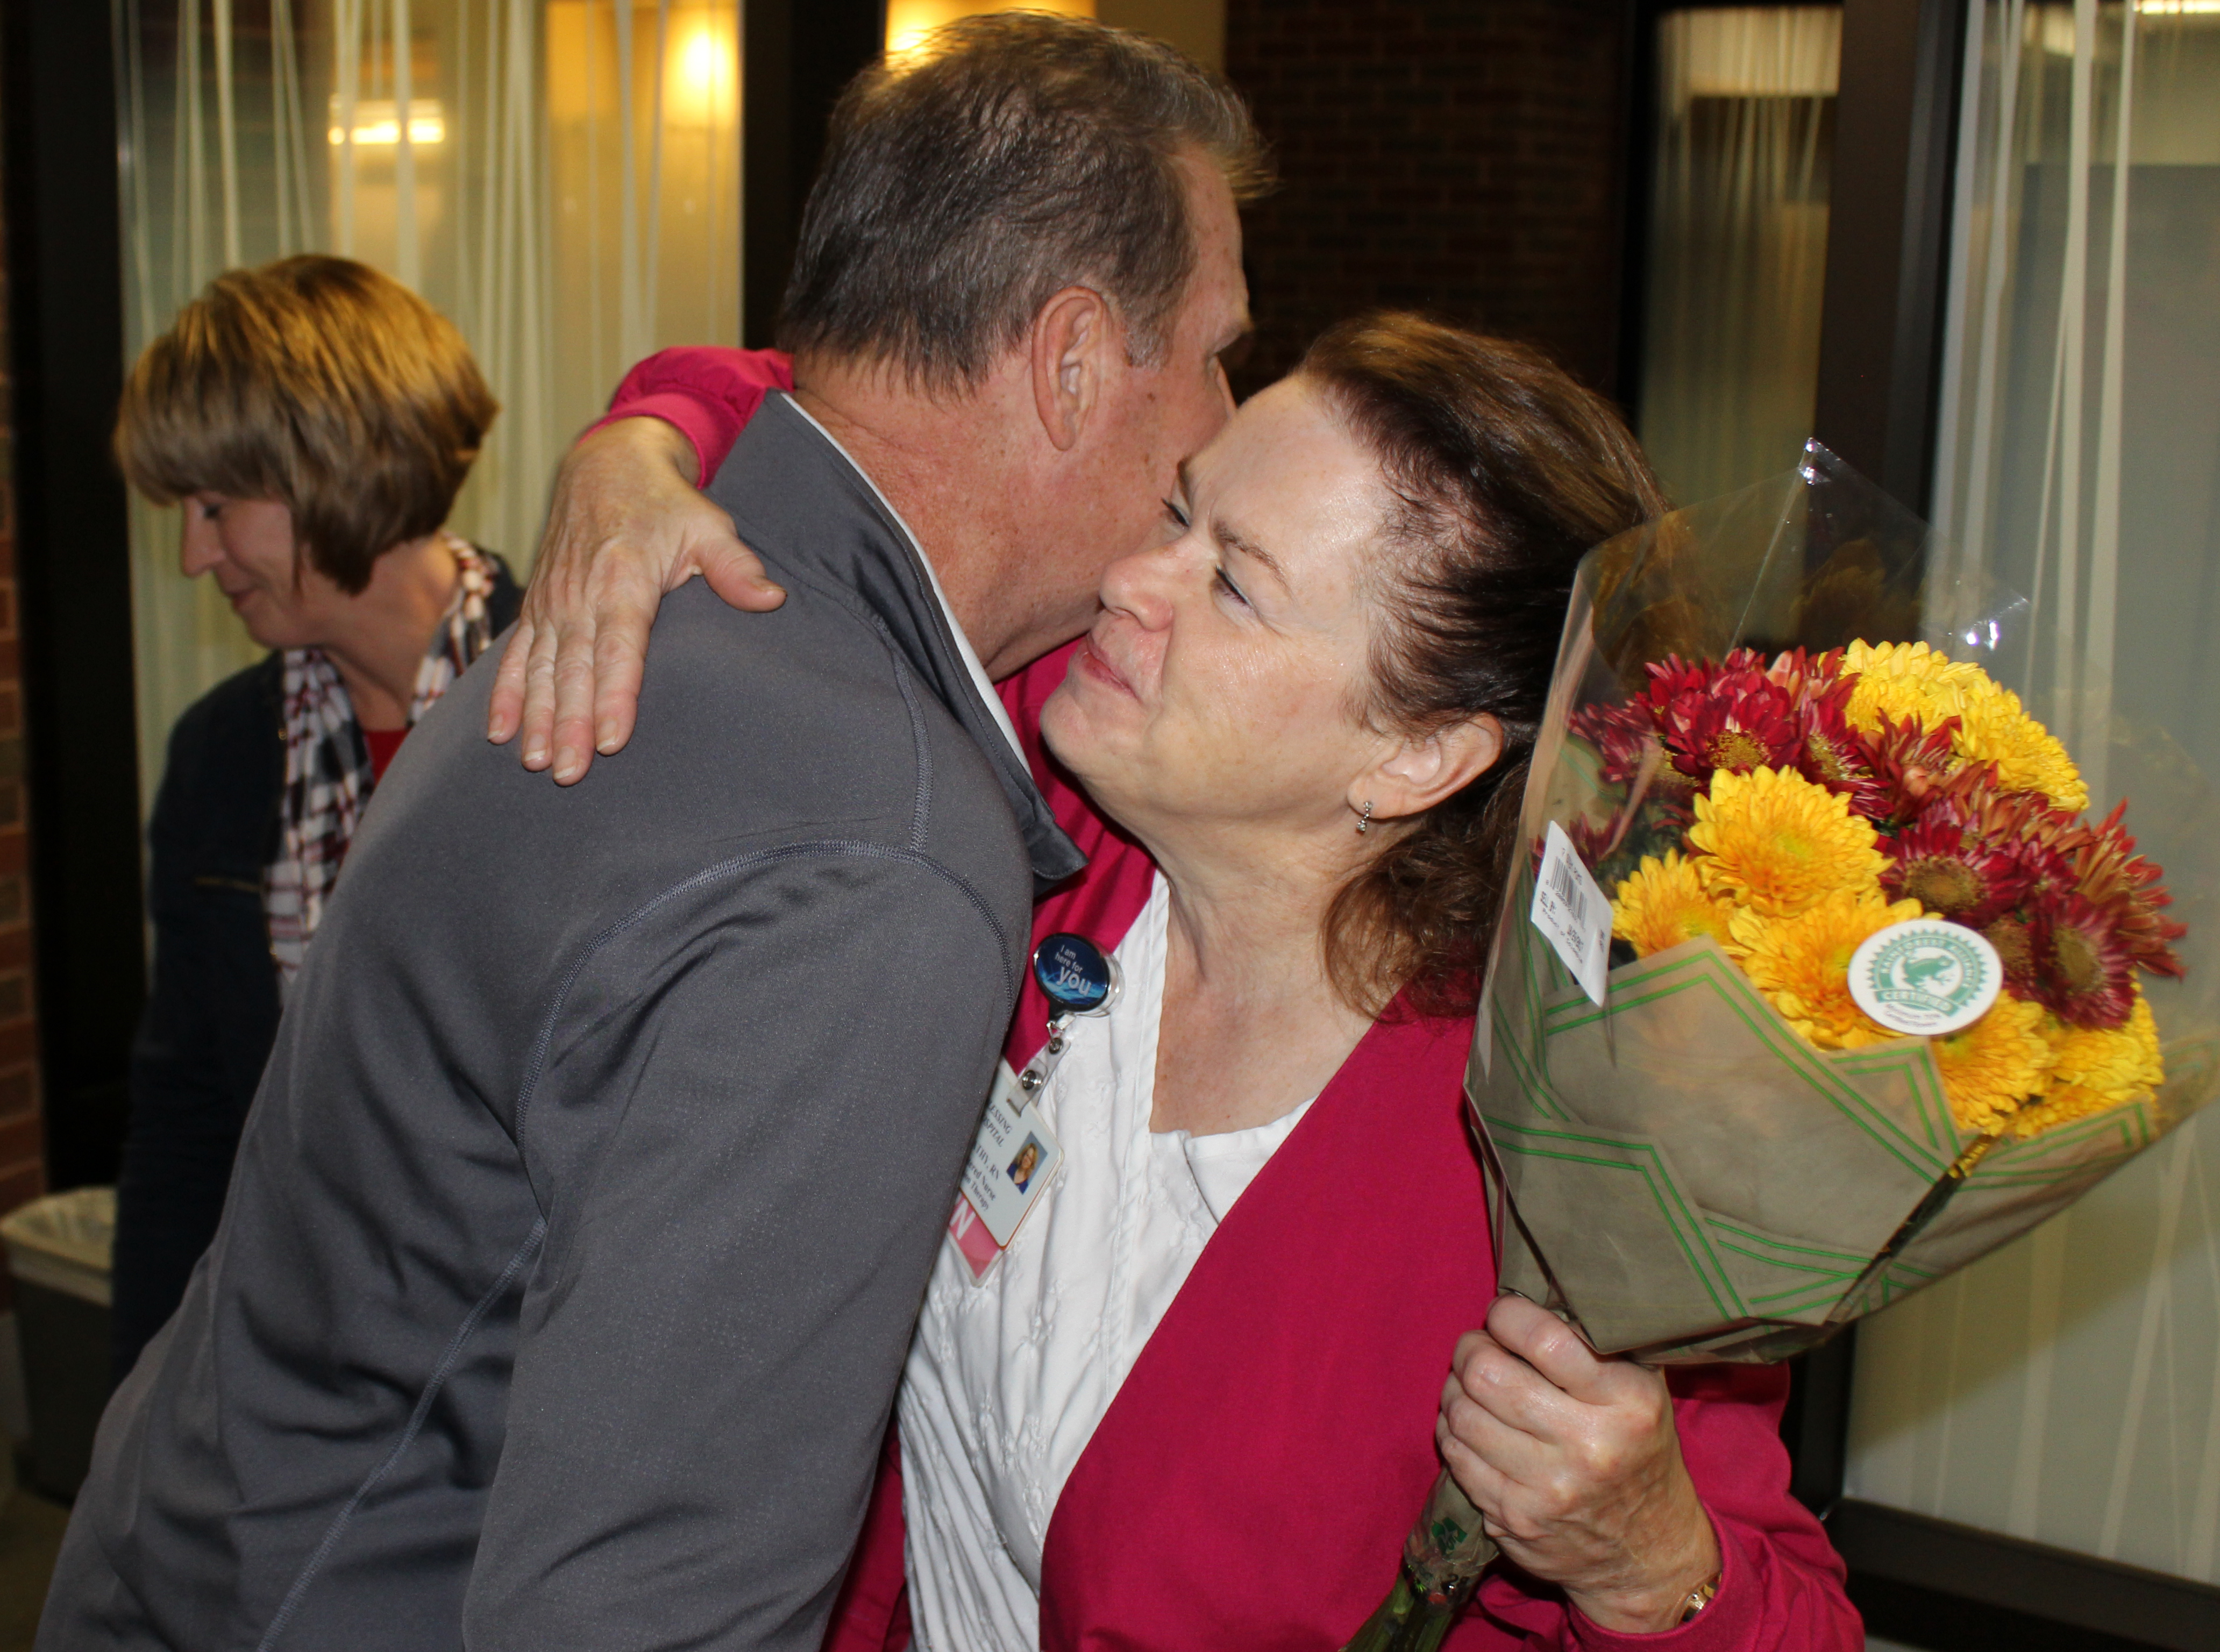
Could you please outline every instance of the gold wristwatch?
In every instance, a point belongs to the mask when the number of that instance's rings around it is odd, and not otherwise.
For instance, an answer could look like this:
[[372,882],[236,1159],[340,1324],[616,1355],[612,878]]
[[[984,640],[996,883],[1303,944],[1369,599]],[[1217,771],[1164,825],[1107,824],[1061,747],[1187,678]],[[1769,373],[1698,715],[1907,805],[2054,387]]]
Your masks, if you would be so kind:
[[1690,1592],[1684,1600],[1675,1625],[1685,1624],[1698,1616],[1711,1602],[1716,1595],[1719,1586],[1719,1578],[1716,1575]]

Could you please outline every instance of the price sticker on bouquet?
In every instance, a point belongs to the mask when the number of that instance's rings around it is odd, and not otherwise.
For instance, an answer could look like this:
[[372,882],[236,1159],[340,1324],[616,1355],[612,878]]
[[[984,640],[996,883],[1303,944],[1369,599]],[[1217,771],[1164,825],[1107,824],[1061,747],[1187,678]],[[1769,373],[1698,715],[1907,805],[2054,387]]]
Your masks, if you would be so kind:
[[1554,821],[1549,823],[1530,920],[1548,938],[1564,965],[1592,1001],[1601,1007],[1606,998],[1612,913],[1611,905],[1560,826]]

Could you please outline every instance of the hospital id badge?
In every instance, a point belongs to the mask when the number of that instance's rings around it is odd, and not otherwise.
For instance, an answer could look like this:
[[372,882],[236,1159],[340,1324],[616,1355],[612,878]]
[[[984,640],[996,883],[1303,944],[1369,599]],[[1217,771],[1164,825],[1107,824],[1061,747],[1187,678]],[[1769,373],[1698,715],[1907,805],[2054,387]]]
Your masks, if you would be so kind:
[[1068,1034],[1076,1018],[1106,1016],[1120,994],[1120,975],[1113,957],[1085,936],[1059,932],[1043,938],[1031,958],[1032,974],[1051,1007],[1046,1041],[1021,1073],[1013,1073],[1007,1062],[998,1063],[995,1083],[968,1163],[947,1232],[978,1284],[982,1280],[1062,1164],[1062,1150],[1038,1110],[1038,1100],[1069,1046]]
[[1062,1149],[1041,1114],[1037,1101],[1006,1062],[998,1063],[996,1082],[961,1179],[961,1190],[947,1229],[950,1238],[977,1282],[983,1278],[1047,1188],[1062,1161]]

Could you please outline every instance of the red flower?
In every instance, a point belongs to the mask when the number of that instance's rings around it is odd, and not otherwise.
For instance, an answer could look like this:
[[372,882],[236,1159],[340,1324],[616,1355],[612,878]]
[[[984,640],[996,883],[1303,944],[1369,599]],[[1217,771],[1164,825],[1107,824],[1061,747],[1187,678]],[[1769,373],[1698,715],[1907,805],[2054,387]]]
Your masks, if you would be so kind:
[[1794,698],[1768,678],[1755,653],[1743,649],[1716,667],[1685,664],[1675,657],[1648,667],[1652,679],[1643,696],[1675,770],[1701,784],[1721,768],[1743,773],[1759,767],[1793,767],[1801,746]]
[[2155,974],[2179,977],[2186,970],[2169,944],[2186,933],[2186,926],[2160,915],[2173,900],[2160,882],[2162,869],[2136,852],[2136,840],[2125,832],[2121,822],[2125,806],[2122,803],[2100,826],[2085,828],[2072,860],[2075,889],[2084,898],[2112,914],[2117,935],[2138,966]]
[[2054,903],[2079,887],[2074,861],[2089,833],[2086,825],[2037,792],[1997,793],[1992,770],[1986,764],[1954,777],[1935,797],[1934,807],[1956,812],[1966,822],[1968,833],[1986,846],[2012,860],[2022,878],[2021,906]]
[[1799,710],[1800,742],[1798,767],[1805,778],[1849,797],[1852,808],[1866,820],[1887,822],[1893,798],[1892,789],[1881,780],[1865,740],[1848,723],[1844,711],[1853,684],[1843,679],[1805,697]]
[[[1593,870],[1602,864],[1615,849],[1621,836],[1620,824],[1616,819],[1599,823],[1584,815],[1579,815],[1564,823],[1568,838],[1583,864]],[[1538,853],[1533,870],[1538,876],[1539,862]]]
[[1627,704],[1592,703],[1576,709],[1568,719],[1569,732],[1594,746],[1600,760],[1600,778],[1609,784],[1630,783],[1642,770],[1646,756],[1656,748],[1656,725],[1645,701],[1638,701]]
[[1799,701],[1823,696],[1836,698],[1837,704],[1846,701],[1855,678],[1844,676],[1842,671],[1843,650],[1832,650],[1816,656],[1799,647],[1780,654],[1765,671],[1769,680]]
[[2120,1026],[2133,1008],[2132,976],[2136,969],[2177,976],[2183,967],[2169,944],[2186,927],[2161,915],[2171,899],[2159,883],[2161,870],[2135,852],[2135,841],[2122,829],[2120,811],[2093,827],[2035,793],[1997,794],[1991,776],[1956,786],[1936,802],[1934,814],[1899,835],[1899,844],[1923,850],[1962,820],[1962,842],[2010,865],[2021,887],[2013,909],[1980,926],[2005,959],[2007,983],[2017,996],[2040,1001],[2068,1024],[2096,1027]]
[[1914,899],[1928,910],[1973,928],[1983,930],[2020,904],[2033,876],[2009,846],[1982,838],[1970,832],[1954,809],[1938,807],[1893,838],[1882,838],[1881,847],[1889,858],[1881,873],[1881,885],[1892,900]]
[[1871,807],[1860,809],[1880,826],[1898,825],[1919,819],[1930,807],[1959,795],[1979,779],[1980,771],[1965,774],[1951,746],[1958,720],[1948,718],[1930,731],[1909,720],[1900,725],[1882,713],[1880,732],[1858,739],[1871,776],[1868,791]]
[[2133,1009],[2136,957],[2123,935],[2117,907],[2100,907],[2078,894],[2070,894],[2037,918],[2039,975],[2036,996],[2066,1023],[2087,1027],[2115,1027],[2123,1025]]

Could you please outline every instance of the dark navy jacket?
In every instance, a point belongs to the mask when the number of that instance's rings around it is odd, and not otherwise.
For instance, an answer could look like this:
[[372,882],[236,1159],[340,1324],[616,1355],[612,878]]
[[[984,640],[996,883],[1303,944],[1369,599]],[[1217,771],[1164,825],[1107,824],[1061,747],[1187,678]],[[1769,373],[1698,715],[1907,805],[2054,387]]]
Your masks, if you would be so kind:
[[[129,1122],[120,1180],[114,1264],[113,1349],[118,1381],[176,1308],[192,1270],[215,1232],[241,1128],[277,1033],[281,1002],[262,903],[263,871],[275,851],[284,772],[282,654],[273,653],[217,685],[190,707],[175,724],[149,832],[154,968],[150,994],[132,1050]],[[496,633],[515,620],[522,593],[499,558],[490,558],[496,581],[487,608]]]

